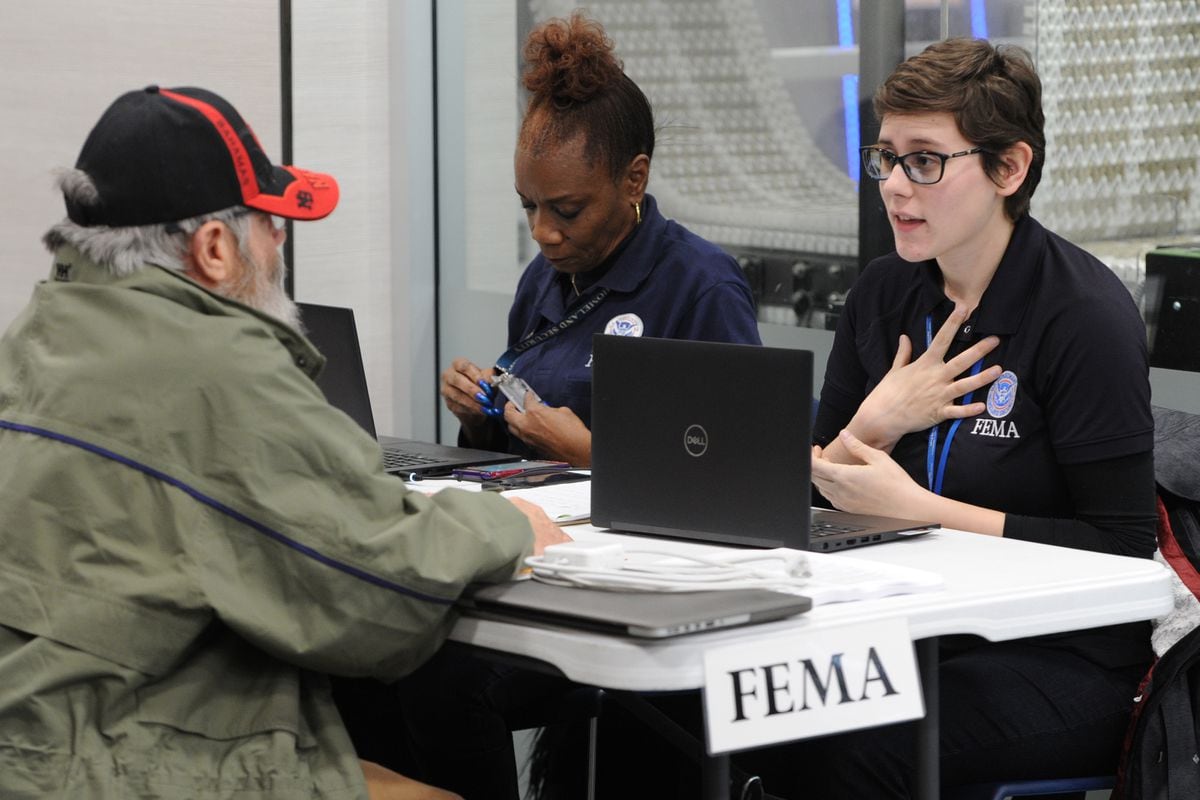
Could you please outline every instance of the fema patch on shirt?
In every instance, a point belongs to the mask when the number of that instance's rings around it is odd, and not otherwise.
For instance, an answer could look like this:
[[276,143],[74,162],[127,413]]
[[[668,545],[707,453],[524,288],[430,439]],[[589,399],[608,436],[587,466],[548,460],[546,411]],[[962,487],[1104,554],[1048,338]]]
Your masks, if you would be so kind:
[[1018,384],[1017,376],[1012,371],[1004,371],[996,380],[989,389],[986,406],[989,414],[994,418],[1002,418],[1008,415],[1012,410],[1015,400]]
[[637,337],[642,335],[644,328],[643,322],[637,314],[631,313],[625,313],[614,317],[608,321],[604,330],[605,335],[630,336]]

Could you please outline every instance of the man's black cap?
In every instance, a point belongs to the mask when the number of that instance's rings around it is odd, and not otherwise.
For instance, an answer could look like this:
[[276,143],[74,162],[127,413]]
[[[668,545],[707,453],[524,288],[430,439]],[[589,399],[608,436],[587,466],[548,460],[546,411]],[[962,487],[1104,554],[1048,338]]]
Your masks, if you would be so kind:
[[272,164],[249,126],[229,103],[210,91],[190,87],[167,89],[152,86],[122,95],[106,111],[89,135],[75,166],[91,176],[100,198],[95,206],[67,201],[68,218],[83,226],[135,226],[173,222],[239,205],[282,217],[305,220],[323,218],[333,210],[339,199],[339,187],[333,176]]

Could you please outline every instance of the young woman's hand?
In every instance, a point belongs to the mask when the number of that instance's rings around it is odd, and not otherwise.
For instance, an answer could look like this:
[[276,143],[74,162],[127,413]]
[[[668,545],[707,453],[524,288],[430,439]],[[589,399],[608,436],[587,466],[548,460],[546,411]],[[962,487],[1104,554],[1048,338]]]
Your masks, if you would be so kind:
[[[890,370],[864,400],[847,428],[861,441],[875,448],[889,452],[904,434],[927,429],[945,420],[976,416],[987,408],[982,400],[959,406],[958,399],[993,382],[1002,372],[1000,365],[994,365],[975,374],[958,378],[999,344],[999,338],[992,336],[986,337],[949,360],[945,357],[957,331],[967,317],[967,310],[957,306],[931,341],[925,352],[915,360],[911,360],[913,345],[907,336],[901,335],[897,352]],[[841,462],[842,448],[836,447],[828,457]]]

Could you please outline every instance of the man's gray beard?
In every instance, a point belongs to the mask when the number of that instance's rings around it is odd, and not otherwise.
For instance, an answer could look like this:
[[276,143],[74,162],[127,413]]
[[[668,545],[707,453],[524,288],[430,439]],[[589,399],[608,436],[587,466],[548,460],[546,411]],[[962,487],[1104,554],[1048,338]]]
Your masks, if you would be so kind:
[[247,305],[282,322],[303,333],[299,310],[293,300],[287,296],[285,285],[286,268],[282,253],[278,248],[274,253],[273,263],[269,267],[260,263],[248,252],[241,252],[242,257],[250,267],[237,282],[223,284],[218,290],[220,294]]

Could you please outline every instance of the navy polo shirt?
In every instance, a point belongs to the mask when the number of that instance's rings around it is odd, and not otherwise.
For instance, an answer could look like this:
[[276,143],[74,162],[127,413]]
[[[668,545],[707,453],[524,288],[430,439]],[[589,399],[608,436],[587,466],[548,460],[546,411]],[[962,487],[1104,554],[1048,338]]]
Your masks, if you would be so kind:
[[[948,454],[941,494],[967,503],[1025,516],[1071,518],[1075,511],[1061,468],[1151,451],[1153,436],[1145,327],[1127,290],[1105,265],[1026,216],[1019,221],[999,266],[972,317],[961,326],[949,355],[954,355],[986,335],[998,335],[1001,344],[984,358],[983,368],[999,363],[1005,373],[990,386],[977,390],[972,400],[988,402],[988,411],[959,425]],[[901,332],[910,336],[915,359],[926,347],[926,316],[931,317],[934,336],[954,308],[943,292],[940,272],[935,261],[911,264],[894,253],[871,262],[849,293],[827,368],[813,440],[824,446],[838,434],[891,366]],[[891,455],[921,485],[927,487],[928,430],[904,435]],[[935,470],[953,423],[949,420],[938,426]]]
[[569,407],[589,428],[591,412],[591,346],[594,333],[737,343],[761,344],[749,284],[733,258],[716,246],[661,215],[653,196],[645,195],[642,221],[612,264],[596,282],[583,291],[582,297],[565,296],[561,275],[539,254],[523,272],[509,316],[508,339],[509,347],[555,324],[601,287],[609,287],[609,295],[581,321],[519,356],[512,371],[530,384],[547,405]]

